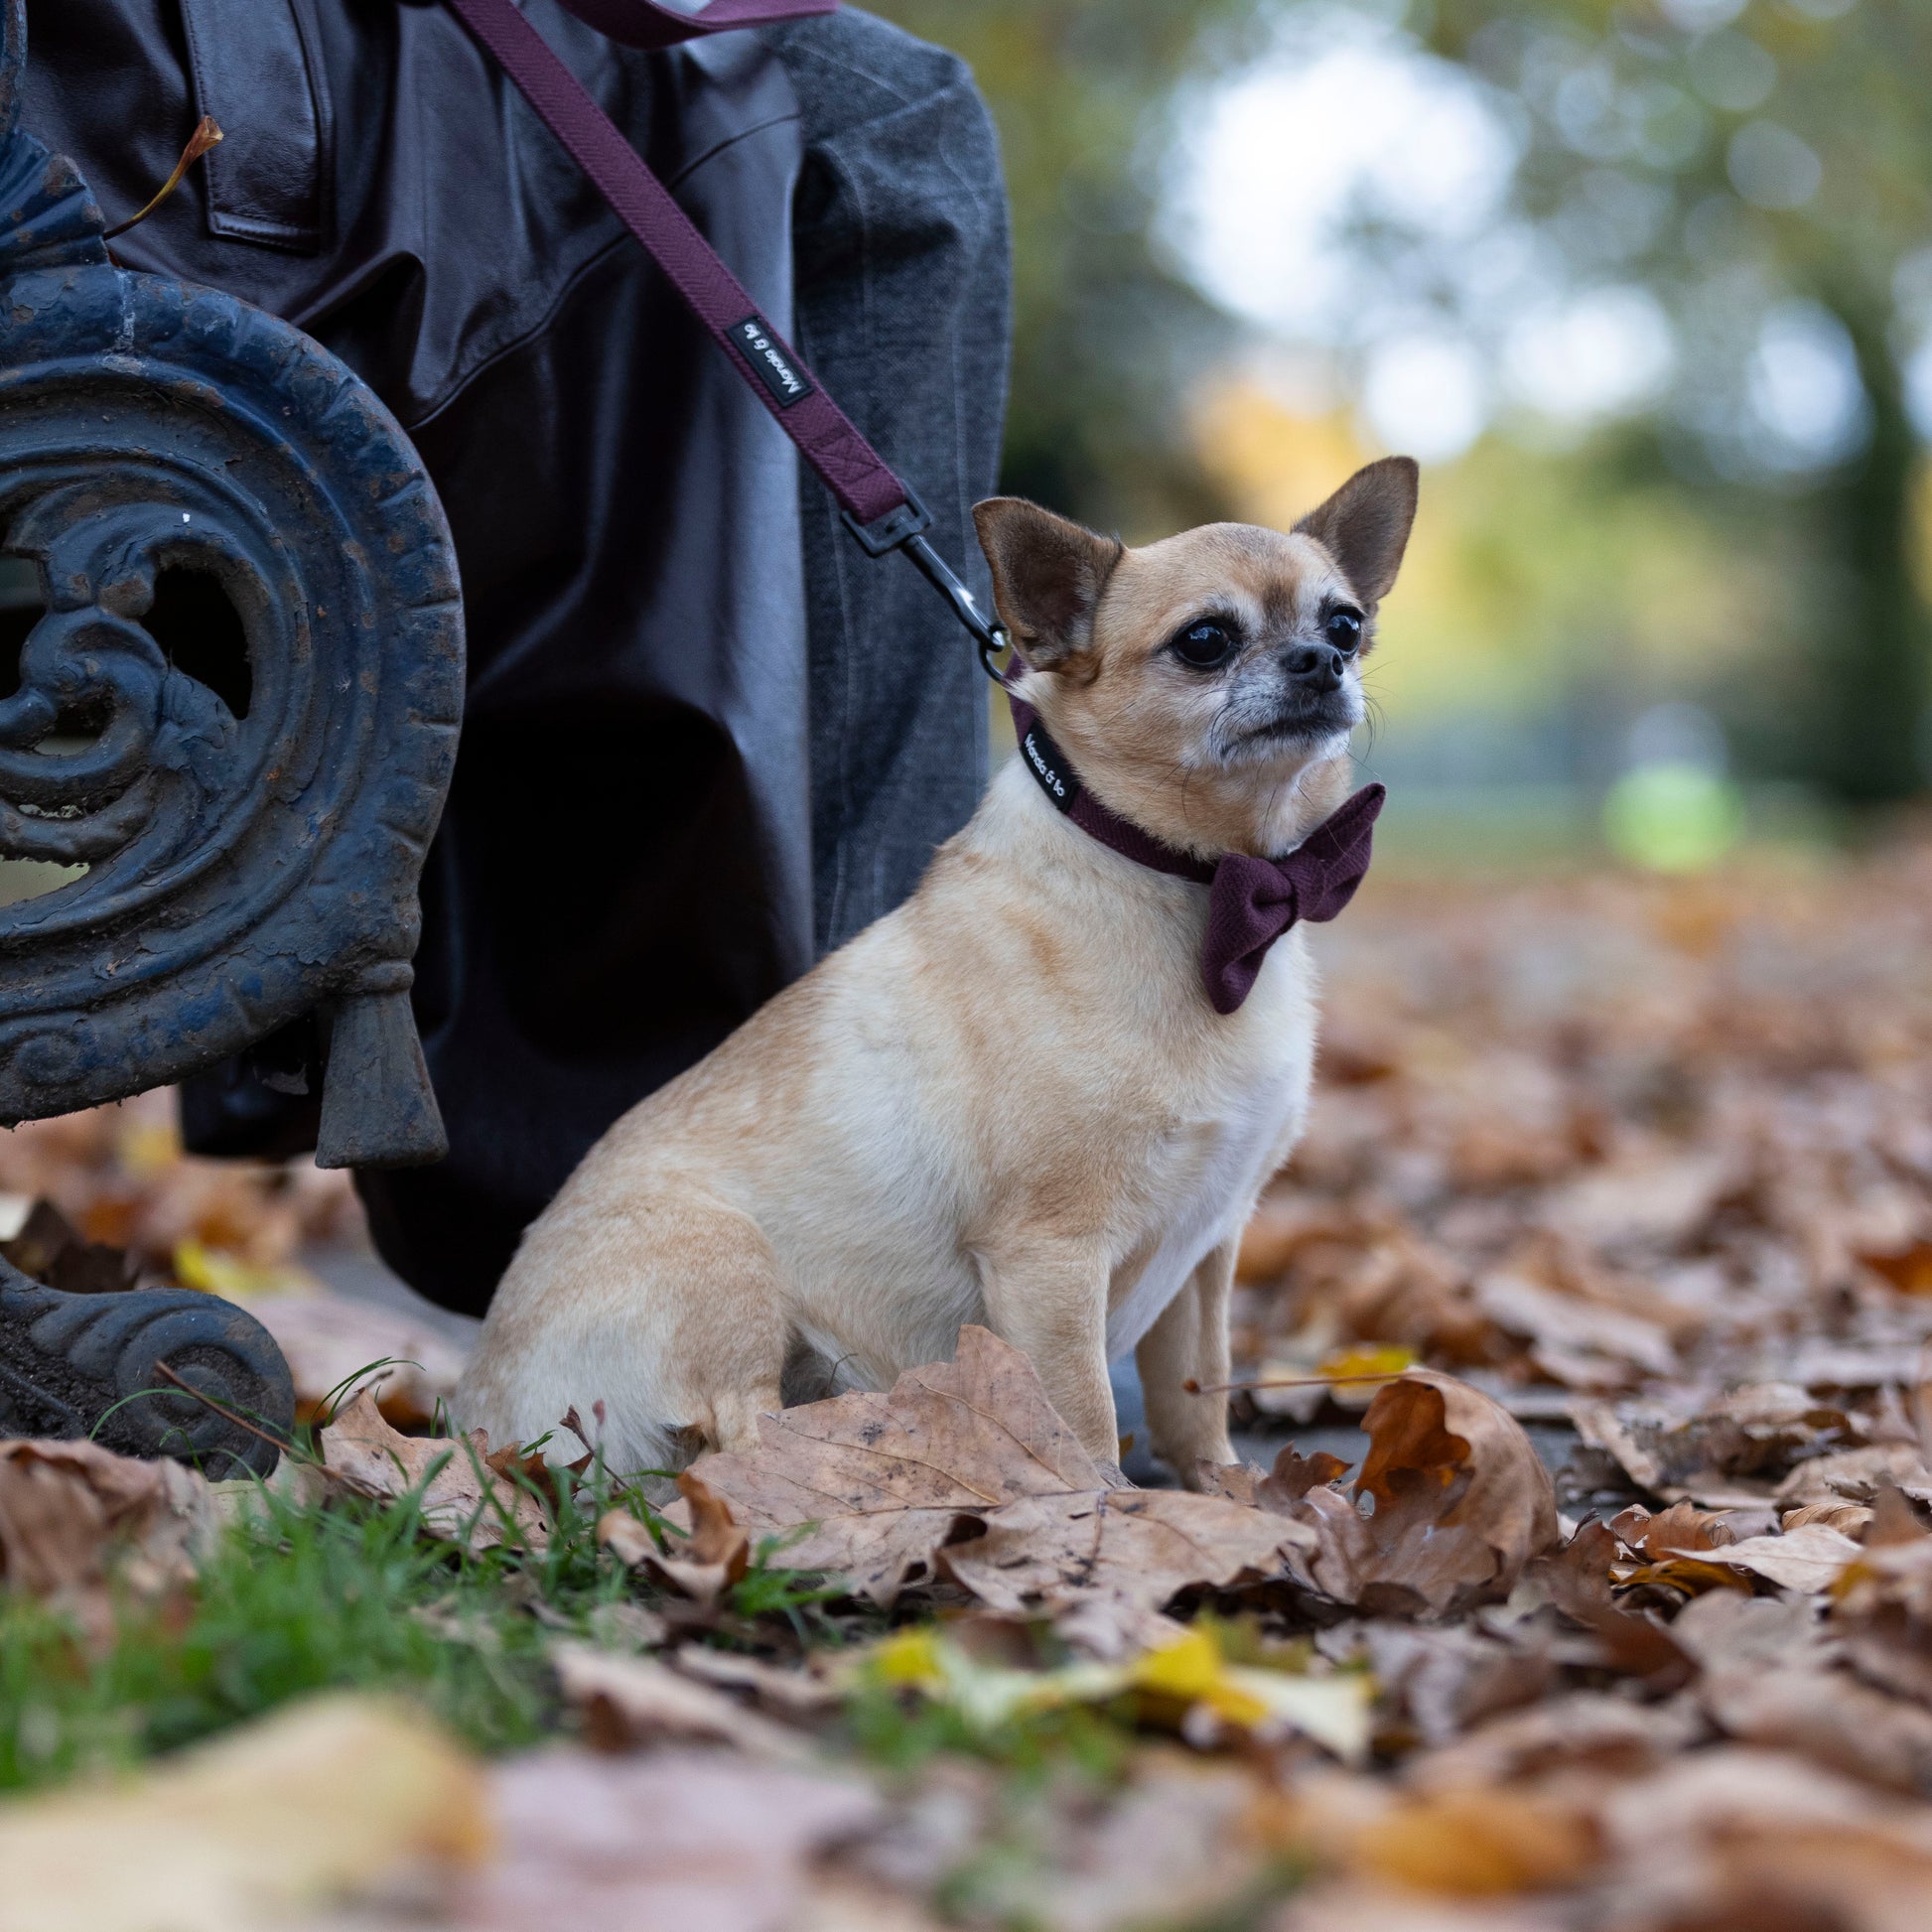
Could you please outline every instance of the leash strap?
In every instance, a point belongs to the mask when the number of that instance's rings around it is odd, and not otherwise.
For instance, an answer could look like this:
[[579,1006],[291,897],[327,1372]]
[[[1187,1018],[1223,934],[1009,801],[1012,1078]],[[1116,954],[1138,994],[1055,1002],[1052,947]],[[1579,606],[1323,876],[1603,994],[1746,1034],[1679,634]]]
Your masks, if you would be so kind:
[[636,49],[655,50],[707,34],[772,24],[790,19],[836,11],[841,0],[559,0],[565,9],[609,38]]
[[[495,61],[672,284],[679,296],[836,498],[852,535],[875,557],[902,548],[973,635],[990,675],[1006,634],[980,613],[971,592],[923,538],[931,516],[817,382],[795,351],[760,316],[753,299],[623,135],[511,0],[447,0],[451,8]],[[561,0],[568,11],[627,46],[658,49],[701,33],[725,31],[834,10],[838,0],[711,0],[701,14],[655,0]]]

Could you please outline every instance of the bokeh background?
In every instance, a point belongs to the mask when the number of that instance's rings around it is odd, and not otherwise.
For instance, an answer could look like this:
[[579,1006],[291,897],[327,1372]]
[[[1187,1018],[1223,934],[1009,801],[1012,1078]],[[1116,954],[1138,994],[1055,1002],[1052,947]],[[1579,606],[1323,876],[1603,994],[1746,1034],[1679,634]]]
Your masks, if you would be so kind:
[[1135,541],[1216,515],[1286,525],[1366,458],[1404,450],[1425,464],[1424,511],[1369,679],[1376,715],[1358,750],[1395,792],[1382,845],[1399,862],[1705,867],[1742,845],[1827,850],[1908,827],[1932,776],[1927,664],[1932,563],[1932,6],[1918,0],[875,0],[878,10],[969,58],[1000,123],[1015,212],[1018,327],[1005,484]]

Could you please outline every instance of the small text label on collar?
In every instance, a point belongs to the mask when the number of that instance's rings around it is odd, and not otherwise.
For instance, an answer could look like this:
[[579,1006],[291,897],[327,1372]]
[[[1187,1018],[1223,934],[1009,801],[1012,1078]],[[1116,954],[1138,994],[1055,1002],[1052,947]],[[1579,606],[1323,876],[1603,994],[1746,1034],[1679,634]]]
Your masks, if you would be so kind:
[[1062,813],[1070,811],[1079,794],[1078,780],[1068,771],[1061,769],[1057,759],[1048,755],[1039,742],[1039,734],[1035,728],[1029,730],[1022,741],[1021,749],[1028,767],[1041,788]]

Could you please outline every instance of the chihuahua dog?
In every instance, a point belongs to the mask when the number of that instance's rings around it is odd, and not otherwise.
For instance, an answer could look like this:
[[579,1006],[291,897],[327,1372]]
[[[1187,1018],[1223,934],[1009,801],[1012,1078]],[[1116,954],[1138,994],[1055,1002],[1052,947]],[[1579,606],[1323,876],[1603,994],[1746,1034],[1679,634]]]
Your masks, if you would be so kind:
[[[916,894],[760,1010],[717,1050],[618,1121],[526,1233],[494,1300],[454,1408],[498,1442],[535,1440],[573,1409],[619,1471],[677,1466],[703,1446],[741,1451],[815,1364],[818,1390],[887,1386],[905,1368],[951,1356],[962,1322],[982,1322],[1030,1355],[1053,1404],[1098,1463],[1117,1476],[1119,1448],[1107,1365],[1135,1349],[1154,1449],[1191,1486],[1201,1464],[1233,1460],[1227,1430],[1228,1304],[1237,1240],[1262,1186],[1290,1153],[1305,1120],[1315,1033],[1315,979],[1300,927],[1274,945],[1237,1010],[1217,1012],[1201,986],[1208,888],[1122,856],[1068,819],[1017,758],[999,771],[968,827],[938,850]],[[1377,606],[1394,581],[1417,505],[1416,465],[1393,458],[1366,467],[1289,532],[1218,523],[1133,550],[1018,498],[979,503],[974,518],[1017,658],[1015,687],[1096,800],[1165,847],[1200,860],[1290,854],[1341,800]]]

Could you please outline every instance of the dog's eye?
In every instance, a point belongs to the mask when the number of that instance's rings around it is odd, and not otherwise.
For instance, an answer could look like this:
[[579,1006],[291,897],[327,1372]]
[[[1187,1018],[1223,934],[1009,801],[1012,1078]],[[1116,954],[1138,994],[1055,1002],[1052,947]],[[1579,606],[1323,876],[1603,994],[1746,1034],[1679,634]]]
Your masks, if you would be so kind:
[[1362,617],[1353,611],[1336,610],[1327,617],[1324,626],[1325,639],[1334,647],[1345,654],[1353,653],[1360,645],[1362,630]]
[[1227,626],[1218,621],[1202,620],[1187,626],[1173,639],[1173,649],[1183,662],[1197,669],[1213,668],[1224,662],[1235,648],[1235,639]]

